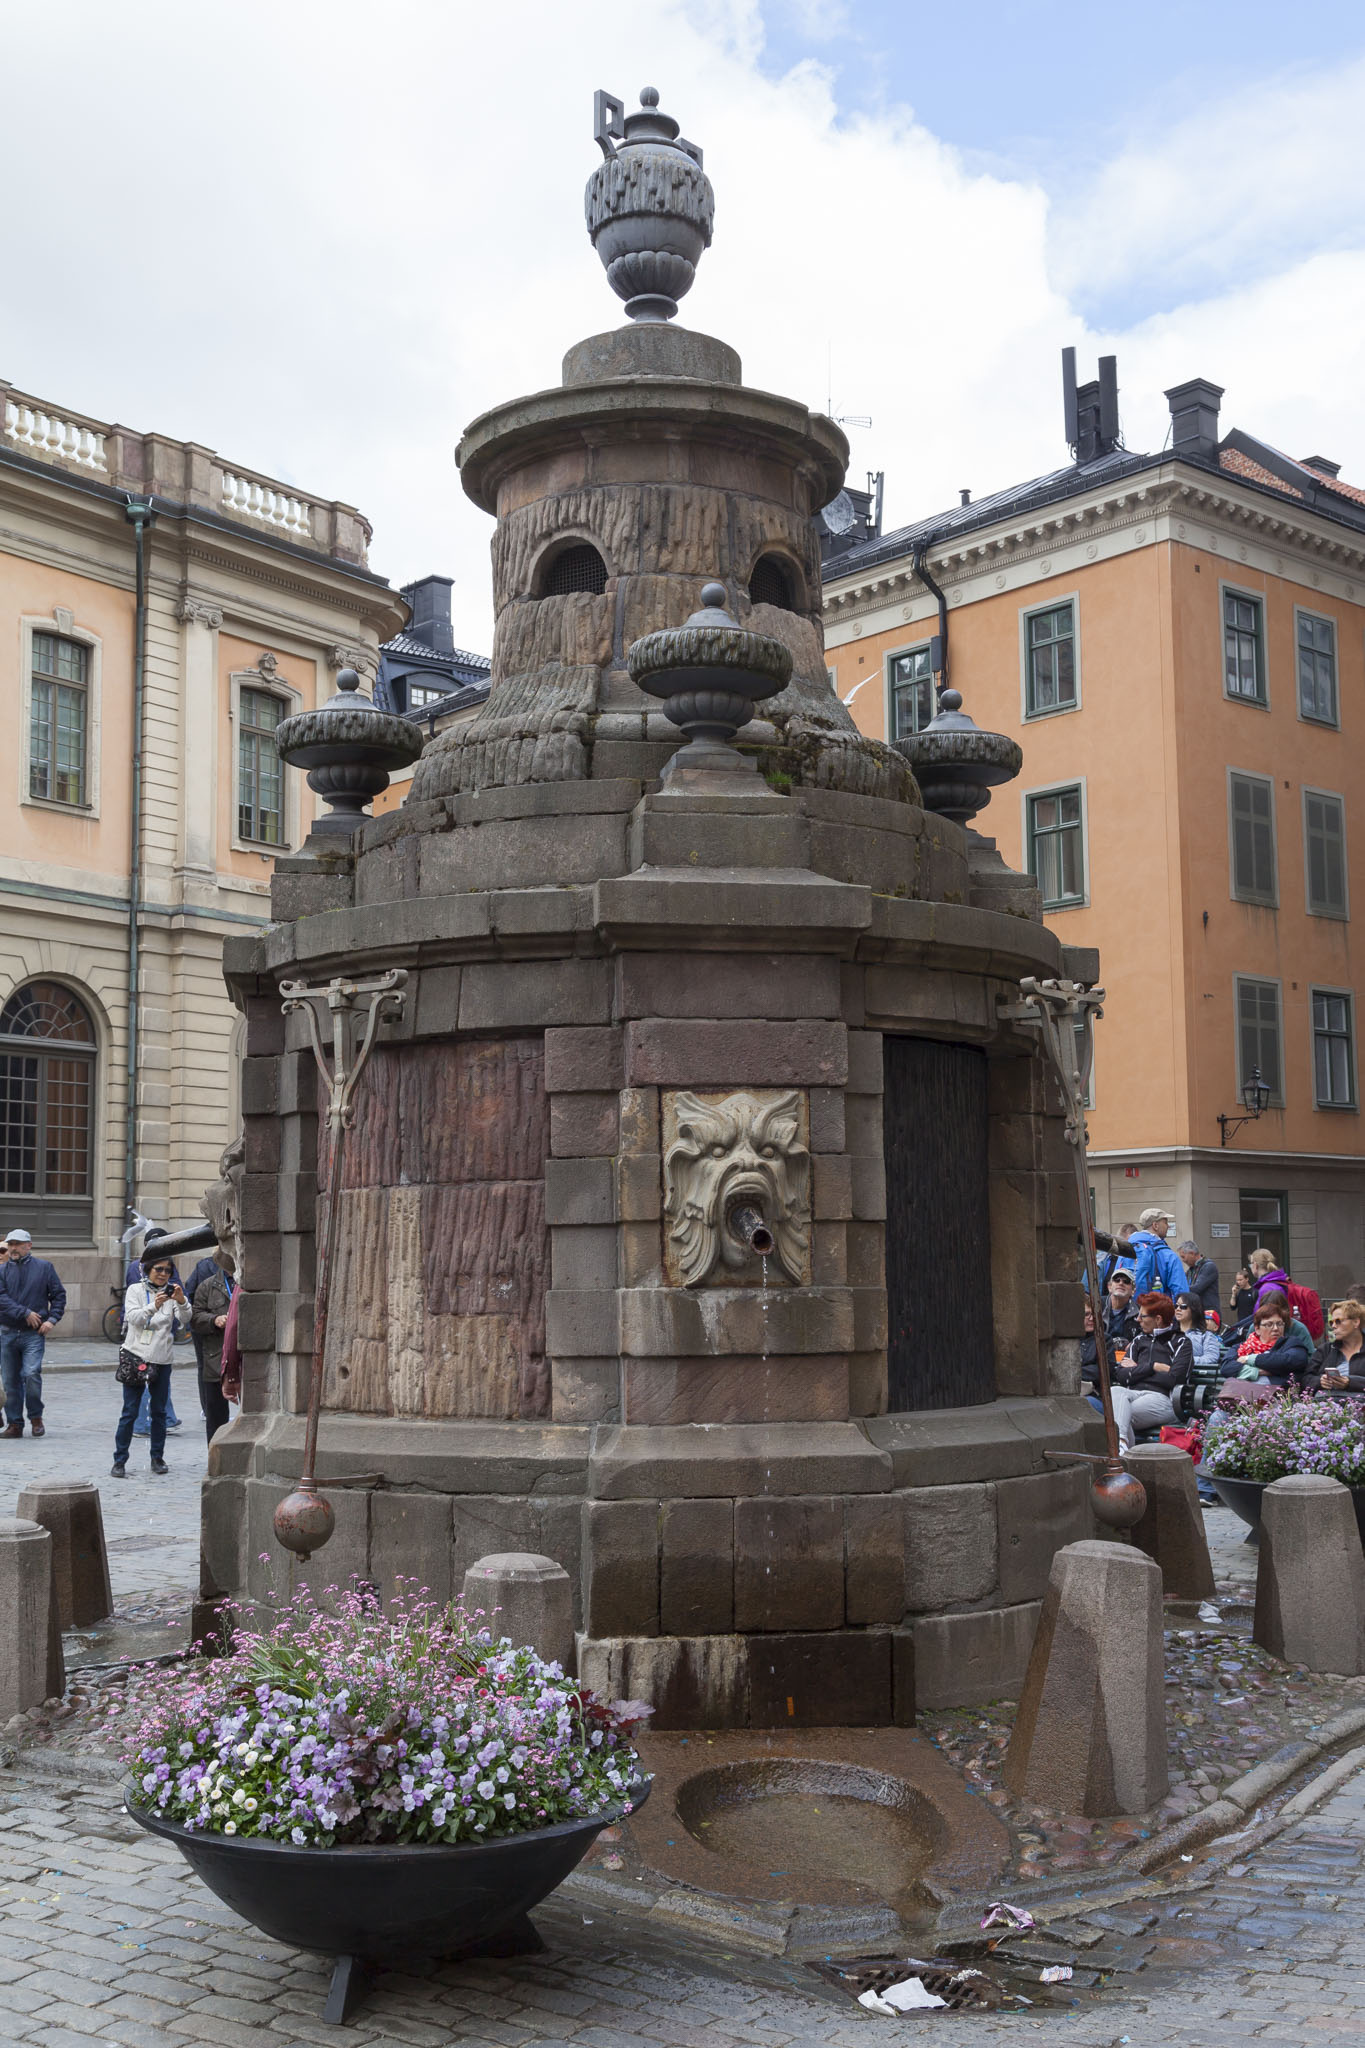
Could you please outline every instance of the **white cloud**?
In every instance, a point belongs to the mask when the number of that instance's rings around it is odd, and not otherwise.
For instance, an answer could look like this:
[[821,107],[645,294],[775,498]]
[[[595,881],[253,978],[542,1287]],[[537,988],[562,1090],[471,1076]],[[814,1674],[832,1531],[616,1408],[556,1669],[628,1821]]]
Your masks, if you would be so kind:
[[[650,0],[596,38],[552,0],[503,0],[499,7],[393,0],[381,14],[360,0],[206,0],[111,9],[101,0],[55,0],[6,21],[6,65],[29,89],[9,96],[0,152],[7,207],[6,286],[0,298],[0,374],[58,403],[210,444],[241,463],[360,506],[375,523],[374,565],[397,581],[434,570],[456,575],[456,637],[489,647],[488,520],[461,496],[452,456],[463,425],[487,406],[557,381],[564,348],[621,317],[582,228],[581,189],[593,166],[591,94],[600,85],[629,99],[648,81],[704,152],[717,194],[717,236],[682,317],[740,348],[748,380],[824,406],[830,344],[836,410],[873,415],[872,431],[851,430],[854,472],[883,466],[893,524],[1063,461],[1058,348],[1117,347],[1129,442],[1158,446],[1166,428],[1160,387],[1200,372],[1228,385],[1228,412],[1301,454],[1311,444],[1365,477],[1365,401],[1357,351],[1365,260],[1351,252],[1315,257],[1307,223],[1282,273],[1226,293],[1224,272],[1182,258],[1186,304],[1114,334],[1089,333],[1071,303],[1080,273],[1058,268],[1058,229],[1041,186],[973,171],[904,109],[843,119],[829,71],[807,63],[778,81],[761,74],[758,0]],[[1097,263],[1113,289],[1141,271],[1174,216],[1208,199],[1185,128],[1171,146],[1185,182],[1117,215]],[[1241,184],[1220,215],[1243,238],[1253,194]],[[1202,133],[1225,139],[1232,116],[1212,108]]]

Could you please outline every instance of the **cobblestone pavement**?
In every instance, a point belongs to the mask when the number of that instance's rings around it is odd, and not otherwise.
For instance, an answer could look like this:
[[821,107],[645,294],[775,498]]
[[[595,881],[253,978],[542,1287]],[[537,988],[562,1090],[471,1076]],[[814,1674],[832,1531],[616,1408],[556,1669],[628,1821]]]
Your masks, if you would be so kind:
[[337,2043],[349,2048],[441,2048],[441,2044],[598,2048],[846,2048],[869,2042],[868,2030],[927,2029],[943,2048],[973,2048],[1019,2035],[1089,2048],[1128,2042],[1135,2048],[1203,2048],[1247,2038],[1301,2047],[1358,2036],[1365,1993],[1365,1790],[1357,1777],[1290,1832],[1204,1890],[1154,1891],[1148,1910],[1126,1908],[1108,1917],[1127,1934],[1123,1974],[1076,2009],[1039,2014],[867,2016],[800,1966],[687,1945],[564,1894],[536,1914],[549,1952],[523,1961],[454,1964],[430,1975],[383,1973],[347,2028],[321,2024],[327,1964],[283,1949],[246,1927],[191,1878],[174,1849],[146,1837],[121,1814],[114,1778],[93,1766],[26,1755],[0,1778],[0,2043],[62,2048],[114,2042],[134,2048],[182,2048],[183,2043]]

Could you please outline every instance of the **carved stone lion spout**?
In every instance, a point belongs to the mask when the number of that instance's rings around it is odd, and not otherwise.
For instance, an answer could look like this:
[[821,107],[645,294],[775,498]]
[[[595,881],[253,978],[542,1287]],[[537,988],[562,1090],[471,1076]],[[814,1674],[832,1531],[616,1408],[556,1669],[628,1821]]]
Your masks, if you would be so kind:
[[666,1231],[674,1268],[685,1286],[698,1287],[720,1266],[734,1273],[749,1264],[771,1238],[773,1258],[793,1283],[805,1283],[810,1233],[809,1154],[801,1139],[801,1099],[797,1090],[779,1094],[739,1092],[710,1103],[686,1091],[673,1097],[676,1137],[664,1157]]

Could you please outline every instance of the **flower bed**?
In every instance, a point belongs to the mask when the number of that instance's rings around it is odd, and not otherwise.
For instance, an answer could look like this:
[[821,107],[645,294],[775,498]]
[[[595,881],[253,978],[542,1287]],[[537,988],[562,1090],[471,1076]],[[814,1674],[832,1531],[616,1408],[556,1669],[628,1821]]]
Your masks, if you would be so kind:
[[1210,1428],[1203,1451],[1203,1469],[1213,1478],[1242,1479],[1269,1483],[1293,1473],[1321,1474],[1351,1487],[1365,1486],[1365,1404],[1348,1400],[1313,1400],[1288,1393],[1265,1404],[1217,1410],[1217,1426]]
[[329,1609],[319,1608],[305,1588],[283,1609],[268,1632],[238,1624],[231,1656],[190,1665],[183,1677],[159,1671],[141,1685],[141,1722],[130,1742],[134,1802],[187,1829],[307,1846],[482,1843],[622,1808],[638,1765],[630,1732],[650,1711],[628,1701],[605,1706],[531,1651],[499,1640],[475,1618],[404,1593],[385,1610],[370,1589],[328,1595]]

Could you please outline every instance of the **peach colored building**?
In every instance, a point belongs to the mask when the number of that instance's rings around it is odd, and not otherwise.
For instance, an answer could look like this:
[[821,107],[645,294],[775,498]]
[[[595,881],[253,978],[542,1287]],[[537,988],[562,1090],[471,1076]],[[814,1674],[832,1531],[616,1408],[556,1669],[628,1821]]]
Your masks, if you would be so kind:
[[[1365,735],[1365,492],[1343,484],[1324,457],[1293,461],[1242,431],[1219,431],[1220,388],[1199,379],[1170,391],[1171,445],[1151,456],[1121,446],[1111,358],[1100,383],[1082,388],[1067,426],[1077,459],[1058,471],[889,535],[857,538],[825,563],[826,643],[837,690],[863,731],[892,739],[932,717],[939,602],[919,569],[942,591],[949,679],[975,721],[1021,741],[1024,770],[977,821],[1008,862],[1037,876],[1050,925],[1069,943],[1099,946],[1107,1000],[1096,1038],[1090,1158],[1097,1221],[1116,1227],[1163,1203],[1175,1213],[1171,1242],[1192,1235],[1230,1277],[1247,1250],[1264,1242],[1305,1282],[1338,1293],[1365,1277],[1365,1136],[1361,1131],[1352,918],[1365,908],[1365,832],[1352,801],[1355,750]],[[1270,1090],[1264,1114],[1229,1129],[1254,1069]]]
[[306,832],[314,801],[301,776],[283,774],[272,736],[279,719],[332,693],[335,669],[348,663],[373,676],[379,647],[407,617],[407,606],[365,565],[369,527],[358,513],[228,463],[206,448],[95,420],[0,384],[0,1026],[0,1229],[23,1225],[57,1263],[70,1292],[69,1333],[96,1329],[121,1266],[117,1245],[129,1201],[151,1219],[190,1220],[238,1123],[239,1020],[221,981],[224,936],[268,922],[272,860]]

